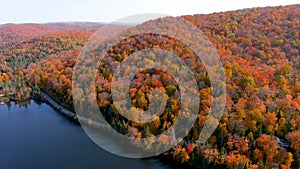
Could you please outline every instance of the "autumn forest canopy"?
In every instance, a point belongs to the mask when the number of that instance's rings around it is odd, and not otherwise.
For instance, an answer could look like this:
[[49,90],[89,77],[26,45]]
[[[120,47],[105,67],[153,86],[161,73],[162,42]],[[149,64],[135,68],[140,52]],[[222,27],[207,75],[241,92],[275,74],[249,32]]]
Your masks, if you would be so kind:
[[[184,113],[188,118],[189,110],[181,112],[180,88],[172,75],[158,68],[148,69],[138,72],[133,78],[130,84],[128,93],[132,106],[141,111],[149,110],[152,91],[157,90],[161,91],[167,99],[166,105],[162,114],[159,119],[149,123],[138,123],[128,120],[120,114],[114,104],[111,86],[115,67],[119,65],[132,54],[141,50],[155,48],[174,52],[191,70],[196,80],[198,89],[189,91],[199,94],[200,99],[199,103],[189,102],[199,108],[197,119],[190,132],[183,128],[176,132],[186,132],[187,136],[174,148],[166,152],[161,156],[175,161],[183,165],[201,168],[245,168],[249,169],[268,168],[300,168],[300,41],[300,5],[289,6],[255,8],[221,13],[190,15],[181,17],[197,26],[211,42],[220,57],[224,67],[226,82],[226,105],[221,120],[213,134],[205,144],[196,143],[202,128],[206,121],[213,124],[217,121],[207,118],[211,105],[211,100],[221,96],[212,94],[219,89],[212,87],[205,65],[190,48],[175,38],[154,34],[143,34],[124,39],[112,46],[105,56],[102,62],[95,63],[98,67],[95,86],[86,86],[86,90],[75,92],[84,93],[89,99],[90,90],[96,90],[96,98],[98,106],[106,120],[115,130],[129,137],[138,138],[150,138],[148,142],[134,141],[132,145],[144,148],[149,151],[154,147],[163,147],[174,139],[165,134],[159,138],[159,144],[154,146],[153,136],[160,134],[172,126],[180,113]],[[91,35],[104,26],[102,24],[84,23],[72,24],[58,23],[56,24],[26,24],[16,25],[12,24],[0,26],[0,96],[0,101],[27,99],[42,91],[66,108],[74,111],[74,104],[79,104],[84,101],[79,99],[72,95],[72,83],[74,71],[74,67],[82,49]],[[103,32],[126,30],[126,26],[113,25],[103,28]],[[149,65],[152,60],[134,55],[133,60]],[[138,26],[156,24],[163,19],[149,21]],[[91,75],[86,71],[78,79],[84,79]],[[92,59],[84,66],[88,67],[93,63]],[[169,68],[177,70],[179,66]],[[122,93],[115,97],[123,97]],[[162,64],[169,61],[161,60]],[[131,71],[126,66],[124,70]],[[91,117],[95,117],[91,111]],[[149,57],[155,58],[154,54]]]

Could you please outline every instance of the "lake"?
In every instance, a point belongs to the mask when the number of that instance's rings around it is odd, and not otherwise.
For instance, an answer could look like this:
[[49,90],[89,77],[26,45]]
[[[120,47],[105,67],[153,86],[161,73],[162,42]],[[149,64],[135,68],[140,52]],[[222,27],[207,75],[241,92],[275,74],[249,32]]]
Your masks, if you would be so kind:
[[138,159],[132,159],[120,157],[107,152],[99,147],[88,137],[80,126],[58,113],[48,105],[44,103],[38,103],[31,100],[27,103],[22,105],[21,104],[11,103],[11,106],[4,105],[0,105],[0,169],[97,169],[115,169],[123,168],[146,169],[175,169],[176,167],[165,163],[156,158]]

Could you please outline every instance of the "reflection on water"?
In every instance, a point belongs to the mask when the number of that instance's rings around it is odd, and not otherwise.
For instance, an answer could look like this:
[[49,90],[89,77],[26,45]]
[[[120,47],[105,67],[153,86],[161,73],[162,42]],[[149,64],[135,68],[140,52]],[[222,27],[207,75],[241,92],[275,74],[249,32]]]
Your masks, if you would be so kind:
[[12,106],[14,108],[18,108],[25,107],[26,108],[32,104],[30,103],[38,104],[36,105],[41,105],[43,102],[39,100],[20,100],[22,101],[8,102],[2,103],[0,106],[6,106],[8,110],[10,110]]
[[100,169],[128,168],[145,169],[167,169],[174,168],[154,158],[144,159],[129,159],[116,156],[109,153],[103,150],[91,141],[81,128],[81,127],[74,123],[58,113],[45,103],[37,102],[29,100],[25,102],[9,103],[0,106],[0,169],[73,169]]

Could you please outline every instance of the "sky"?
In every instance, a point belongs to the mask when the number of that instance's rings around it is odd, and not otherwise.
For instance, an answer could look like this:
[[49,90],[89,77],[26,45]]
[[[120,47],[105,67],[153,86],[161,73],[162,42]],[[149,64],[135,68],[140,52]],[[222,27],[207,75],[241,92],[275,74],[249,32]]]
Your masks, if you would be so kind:
[[300,0],[222,0],[155,0],[0,0],[0,24],[11,23],[38,23],[59,22],[78,21],[101,22],[113,22],[118,20],[118,19],[132,15],[147,13],[156,13],[174,16],[197,14],[203,14],[241,9],[246,8],[256,7],[273,6],[295,4],[299,4]]

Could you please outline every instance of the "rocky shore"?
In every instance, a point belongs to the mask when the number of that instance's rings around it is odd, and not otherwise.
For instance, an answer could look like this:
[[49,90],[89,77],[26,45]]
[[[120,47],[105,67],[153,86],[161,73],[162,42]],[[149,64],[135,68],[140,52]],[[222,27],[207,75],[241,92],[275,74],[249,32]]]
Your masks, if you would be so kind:
[[[48,104],[54,109],[58,112],[65,116],[71,120],[77,123],[78,124],[83,123],[91,127],[98,128],[98,129],[101,128],[109,129],[110,127],[104,124],[97,121],[92,120],[88,118],[76,115],[77,114],[67,109],[56,102],[49,96],[46,93],[42,92],[40,94],[40,99]],[[80,123],[79,121],[80,119]]]
[[40,94],[41,100],[47,103],[53,108],[60,113],[72,120],[78,123],[79,123],[78,119],[75,113],[72,112],[68,110],[62,106],[60,105],[56,102],[49,96],[46,93],[42,92]]

